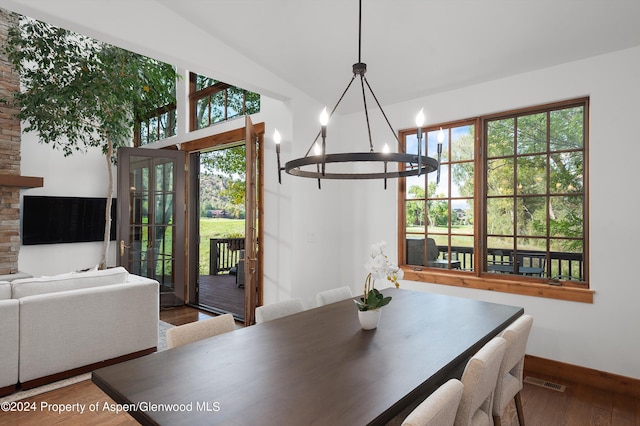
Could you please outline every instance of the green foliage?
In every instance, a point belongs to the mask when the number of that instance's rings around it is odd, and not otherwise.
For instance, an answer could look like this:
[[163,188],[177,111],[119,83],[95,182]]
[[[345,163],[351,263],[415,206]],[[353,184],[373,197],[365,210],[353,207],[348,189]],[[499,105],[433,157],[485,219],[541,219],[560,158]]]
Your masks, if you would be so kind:
[[65,156],[90,147],[100,147],[106,155],[111,144],[116,149],[132,140],[134,117],[145,114],[158,107],[175,101],[175,81],[177,76],[174,67],[157,61],[42,22],[22,17],[18,27],[11,28],[5,49],[9,59],[21,76],[22,91],[13,95],[20,106],[19,117],[26,122],[25,131],[38,131],[41,141],[62,150]]
[[354,301],[358,307],[358,310],[363,311],[378,309],[388,304],[392,299],[392,297],[385,297],[375,288],[370,290],[366,297],[361,297],[360,301],[354,300]]
[[18,26],[10,28],[4,52],[20,76],[22,90],[14,93],[14,100],[20,108],[19,117],[25,124],[24,131],[38,132],[40,141],[62,150],[65,156],[94,147],[100,148],[107,159],[108,184],[104,242],[99,268],[106,268],[106,254],[108,250],[113,179],[110,162],[114,161],[117,148],[125,145],[133,139],[134,119],[170,102],[175,102],[175,83],[177,75],[173,67],[154,60],[30,18],[20,17]]
[[224,187],[220,191],[219,196],[228,200],[231,205],[242,206],[242,211],[244,211],[245,198],[246,192],[246,180],[245,176],[246,152],[245,145],[236,145],[238,146],[208,152],[201,155],[201,163],[203,166],[203,172],[201,176],[205,175],[218,177],[224,181]]

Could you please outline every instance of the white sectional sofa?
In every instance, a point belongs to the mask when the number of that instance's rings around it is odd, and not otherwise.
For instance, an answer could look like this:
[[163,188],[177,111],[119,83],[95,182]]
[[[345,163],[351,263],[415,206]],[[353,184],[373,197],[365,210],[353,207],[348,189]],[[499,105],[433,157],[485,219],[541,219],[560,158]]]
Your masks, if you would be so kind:
[[[119,267],[100,271],[73,273],[49,277],[19,279],[11,282],[11,299],[0,300],[1,332],[2,346],[0,360],[0,388],[17,377],[19,388],[26,389],[84,372],[126,359],[154,352],[158,342],[159,298],[159,286],[157,281],[129,274],[124,268]],[[12,315],[17,312],[17,324],[12,328],[5,324],[4,318]],[[10,360],[15,351],[18,355],[17,363],[5,362],[4,350]],[[6,285],[0,286],[0,298],[6,294]],[[17,339],[11,340],[11,329],[18,332]],[[9,348],[4,344],[10,341],[18,346]]]

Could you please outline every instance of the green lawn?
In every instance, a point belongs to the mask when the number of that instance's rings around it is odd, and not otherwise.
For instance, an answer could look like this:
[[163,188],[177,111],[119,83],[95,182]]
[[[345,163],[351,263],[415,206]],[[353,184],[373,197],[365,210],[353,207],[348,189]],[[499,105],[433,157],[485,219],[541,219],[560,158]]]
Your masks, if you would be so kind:
[[244,236],[245,230],[245,219],[201,218],[200,219],[200,267],[199,269],[201,274],[209,274],[210,238],[236,238]]

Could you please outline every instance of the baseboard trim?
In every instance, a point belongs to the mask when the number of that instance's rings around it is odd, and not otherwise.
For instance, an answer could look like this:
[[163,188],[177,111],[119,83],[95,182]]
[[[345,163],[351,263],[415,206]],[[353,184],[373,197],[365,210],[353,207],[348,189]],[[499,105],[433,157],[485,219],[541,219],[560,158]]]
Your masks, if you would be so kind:
[[540,376],[554,378],[597,388],[608,392],[612,392],[638,398],[640,398],[640,380],[623,376],[565,363],[529,355],[525,355],[524,369],[525,375],[540,377]]
[[13,393],[16,391],[16,384],[0,388],[0,397],[1,397],[12,394]]
[[70,370],[31,380],[22,383],[18,383],[18,390],[26,390],[72,377],[92,371],[96,369],[104,367],[136,358],[156,352],[158,348],[154,347],[117,357]]

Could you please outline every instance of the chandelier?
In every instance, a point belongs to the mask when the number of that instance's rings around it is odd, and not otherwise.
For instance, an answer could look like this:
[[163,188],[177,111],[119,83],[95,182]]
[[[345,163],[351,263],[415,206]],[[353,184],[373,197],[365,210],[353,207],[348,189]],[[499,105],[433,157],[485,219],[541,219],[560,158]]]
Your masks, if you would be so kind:
[[[276,147],[279,183],[281,183],[281,174],[283,170],[288,174],[295,176],[318,179],[318,189],[321,189],[321,179],[342,179],[346,180],[367,179],[384,179],[384,187],[387,188],[387,178],[418,176],[438,170],[438,177],[443,134],[439,135],[437,148],[438,160],[423,155],[422,148],[424,118],[423,109],[419,112],[416,118],[417,134],[417,154],[409,154],[405,152],[396,132],[395,132],[366,77],[367,65],[361,61],[362,17],[362,0],[359,0],[358,62],[352,66],[353,76],[332,110],[329,114],[326,108],[321,112],[320,119],[321,128],[304,156],[287,162],[281,167],[280,150],[281,137],[276,129],[273,136]],[[365,152],[339,153],[326,153],[327,127],[329,120],[358,76],[361,84],[364,112],[368,134],[369,150]],[[396,141],[400,152],[391,152],[386,143],[381,153],[374,150],[365,87],[369,92],[379,109]],[[374,166],[361,170],[356,170],[355,163],[374,163]],[[334,170],[330,170],[332,165],[341,163],[350,166],[347,171],[345,166],[338,167]],[[388,165],[395,164],[394,168]],[[321,143],[317,142],[321,137]]]

